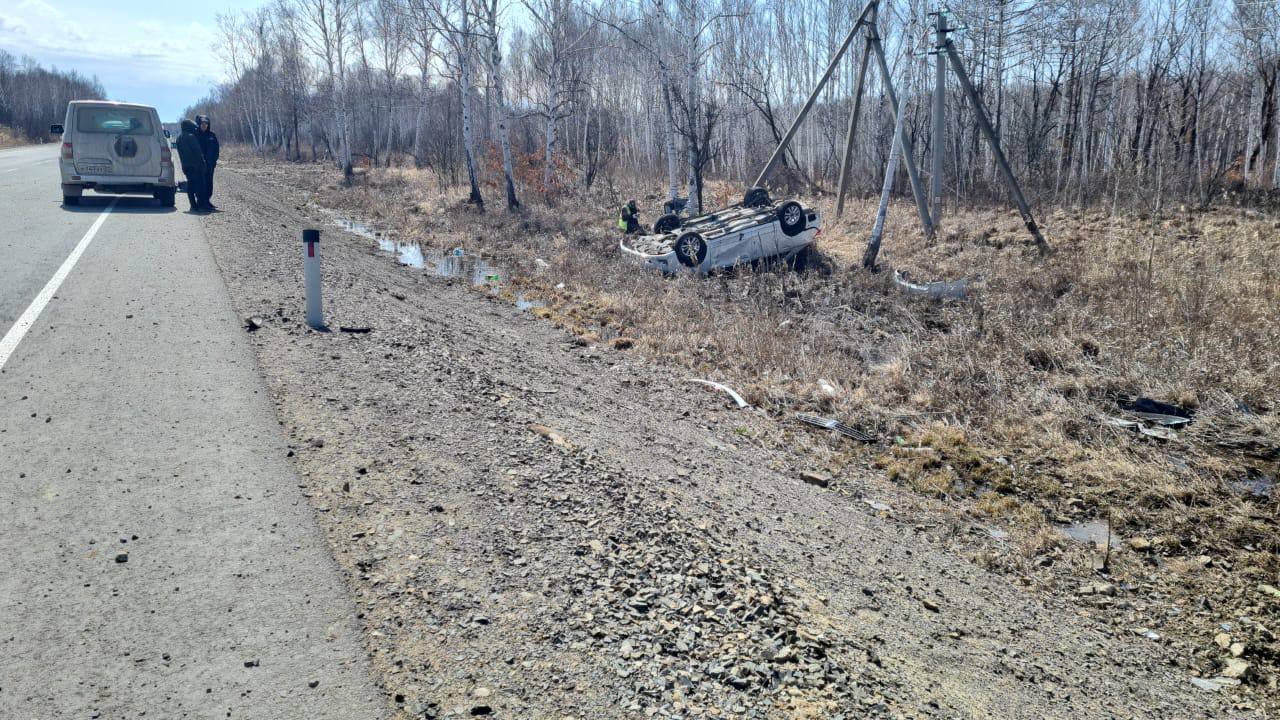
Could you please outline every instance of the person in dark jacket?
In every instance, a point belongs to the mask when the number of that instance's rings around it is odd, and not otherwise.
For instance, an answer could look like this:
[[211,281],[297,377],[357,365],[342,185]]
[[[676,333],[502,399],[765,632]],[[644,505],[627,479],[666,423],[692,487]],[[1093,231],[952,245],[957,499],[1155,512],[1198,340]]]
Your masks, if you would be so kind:
[[204,189],[204,184],[207,173],[207,169],[202,148],[196,134],[197,128],[195,123],[188,119],[183,119],[180,124],[181,132],[176,143],[180,164],[187,181],[187,193],[192,212],[208,212],[208,199]]
[[633,234],[637,232],[641,229],[636,202],[633,198],[625,205],[621,209],[618,222],[618,228],[627,234]]
[[209,200],[213,194],[214,184],[214,171],[220,155],[220,146],[217,136],[211,129],[210,118],[206,115],[196,115],[197,131],[196,135],[200,142],[204,157],[206,169],[204,188],[206,195],[206,204],[213,209],[217,209]]

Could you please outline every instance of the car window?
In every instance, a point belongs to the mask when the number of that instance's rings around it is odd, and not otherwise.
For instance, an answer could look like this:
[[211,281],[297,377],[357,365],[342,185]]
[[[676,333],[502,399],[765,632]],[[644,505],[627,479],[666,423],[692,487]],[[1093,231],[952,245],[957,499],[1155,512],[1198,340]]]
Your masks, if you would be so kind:
[[77,131],[84,133],[95,133],[125,135],[152,135],[153,131],[149,114],[143,110],[115,108],[81,108],[77,115]]

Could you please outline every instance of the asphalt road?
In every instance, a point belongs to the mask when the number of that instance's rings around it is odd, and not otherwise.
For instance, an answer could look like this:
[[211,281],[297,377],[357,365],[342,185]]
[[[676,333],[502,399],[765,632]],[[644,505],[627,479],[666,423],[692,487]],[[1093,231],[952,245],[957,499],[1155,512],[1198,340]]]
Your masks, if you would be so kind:
[[15,720],[46,718],[377,718],[387,715],[387,703],[371,679],[348,592],[299,487],[253,357],[206,242],[198,215],[158,207],[154,200],[87,195],[79,208],[61,206],[55,144],[0,153],[0,517],[0,717]]

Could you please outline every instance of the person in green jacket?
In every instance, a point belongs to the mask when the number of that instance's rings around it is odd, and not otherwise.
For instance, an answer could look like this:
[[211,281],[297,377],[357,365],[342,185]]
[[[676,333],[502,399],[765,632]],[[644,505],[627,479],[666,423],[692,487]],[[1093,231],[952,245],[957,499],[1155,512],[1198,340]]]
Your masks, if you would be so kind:
[[636,201],[633,199],[627,202],[621,209],[618,221],[618,228],[627,234],[632,234],[640,231],[641,227],[639,222]]

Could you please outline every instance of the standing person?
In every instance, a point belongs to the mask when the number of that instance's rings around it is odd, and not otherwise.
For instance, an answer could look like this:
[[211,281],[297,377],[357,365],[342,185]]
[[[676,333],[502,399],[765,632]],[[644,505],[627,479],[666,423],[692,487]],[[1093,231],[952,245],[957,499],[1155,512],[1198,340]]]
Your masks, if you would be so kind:
[[181,124],[181,133],[176,143],[180,161],[187,183],[187,193],[191,210],[195,212],[207,212],[207,198],[204,187],[207,170],[203,152],[196,132],[197,128],[195,123],[188,119],[182,119]]
[[214,171],[220,155],[220,145],[216,135],[211,129],[210,118],[206,115],[196,115],[197,134],[204,157],[206,168],[204,187],[206,195],[206,204],[209,209],[217,209],[210,201],[214,187]]

